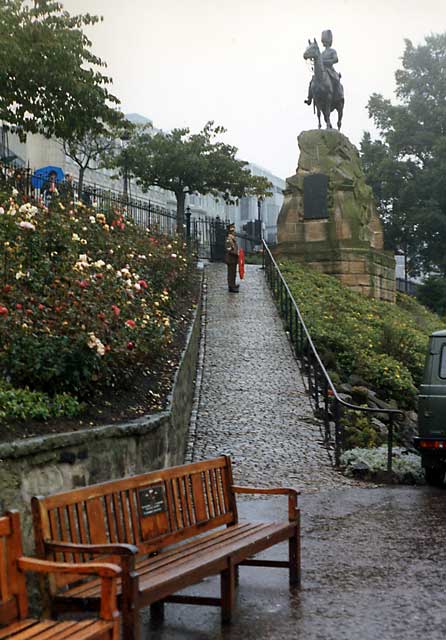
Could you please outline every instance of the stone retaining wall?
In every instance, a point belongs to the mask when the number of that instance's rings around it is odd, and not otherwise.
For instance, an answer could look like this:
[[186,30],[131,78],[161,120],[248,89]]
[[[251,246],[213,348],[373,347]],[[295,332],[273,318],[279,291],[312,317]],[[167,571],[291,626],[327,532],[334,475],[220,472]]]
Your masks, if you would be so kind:
[[82,431],[26,439],[0,445],[0,514],[6,509],[18,509],[21,513],[25,551],[31,553],[33,537],[30,513],[30,498],[34,495],[45,495],[169,466],[183,463],[187,440],[189,420],[193,400],[197,358],[199,348],[201,301],[196,310],[179,366],[175,378],[167,410],[123,423],[90,428]]

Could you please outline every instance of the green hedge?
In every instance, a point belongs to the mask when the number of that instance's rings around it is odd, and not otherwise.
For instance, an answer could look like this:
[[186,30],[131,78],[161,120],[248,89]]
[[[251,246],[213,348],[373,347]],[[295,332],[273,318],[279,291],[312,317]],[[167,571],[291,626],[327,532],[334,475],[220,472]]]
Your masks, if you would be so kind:
[[422,377],[429,334],[444,327],[439,317],[426,309],[414,299],[398,293],[396,305],[367,298],[345,287],[335,278],[289,260],[280,262],[279,266],[301,311],[314,342],[326,366],[338,374],[339,378],[345,382],[352,373],[358,375],[385,400],[395,399],[401,408],[411,409],[416,407],[416,393]]

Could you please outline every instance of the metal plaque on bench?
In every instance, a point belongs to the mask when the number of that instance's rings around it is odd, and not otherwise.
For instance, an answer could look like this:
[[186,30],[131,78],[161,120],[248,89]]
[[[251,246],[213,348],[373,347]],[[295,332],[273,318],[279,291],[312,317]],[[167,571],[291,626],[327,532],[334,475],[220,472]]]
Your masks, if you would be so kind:
[[304,220],[319,219],[328,218],[327,196],[328,192],[328,176],[323,174],[312,174],[304,177]]
[[139,489],[138,494],[139,501],[140,517],[143,518],[149,517],[163,512],[167,510],[164,486],[163,484],[157,484]]

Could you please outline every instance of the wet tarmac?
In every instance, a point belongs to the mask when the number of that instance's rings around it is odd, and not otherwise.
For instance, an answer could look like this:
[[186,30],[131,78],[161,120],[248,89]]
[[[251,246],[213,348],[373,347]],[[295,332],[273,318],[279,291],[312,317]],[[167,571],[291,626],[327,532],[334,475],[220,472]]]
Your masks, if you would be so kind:
[[[147,611],[145,617],[144,635],[152,640],[208,639],[251,640],[293,638],[301,640],[398,640],[443,639],[446,634],[446,491],[423,487],[381,487],[340,489],[301,496],[303,581],[301,591],[289,590],[287,570],[241,567],[236,609],[231,625],[221,626],[219,608],[167,604],[165,621],[152,629]],[[284,498],[274,498],[240,501],[240,517],[251,520],[281,519],[287,516]],[[187,592],[204,595],[218,595],[219,579],[213,576]],[[265,553],[266,557],[277,559],[286,557],[287,545],[278,545]]]

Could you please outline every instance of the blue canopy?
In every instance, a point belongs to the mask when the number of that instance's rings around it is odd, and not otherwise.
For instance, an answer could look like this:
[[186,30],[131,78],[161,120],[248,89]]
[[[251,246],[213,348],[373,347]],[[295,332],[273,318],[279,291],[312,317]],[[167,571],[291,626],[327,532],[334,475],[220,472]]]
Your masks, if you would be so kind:
[[32,177],[31,181],[33,188],[41,189],[43,185],[48,179],[51,172],[54,172],[56,175],[56,182],[60,182],[64,180],[64,172],[60,167],[54,166],[49,165],[36,170]]

